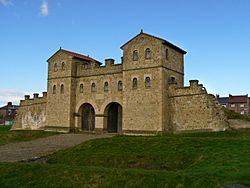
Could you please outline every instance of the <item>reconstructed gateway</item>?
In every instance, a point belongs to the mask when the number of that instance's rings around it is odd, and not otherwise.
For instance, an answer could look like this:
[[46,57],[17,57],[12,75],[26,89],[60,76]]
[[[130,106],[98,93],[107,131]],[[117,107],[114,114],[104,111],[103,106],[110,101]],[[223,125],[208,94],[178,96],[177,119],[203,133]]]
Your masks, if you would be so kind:
[[226,126],[225,116],[221,108],[217,103],[214,96],[207,94],[206,89],[196,80],[191,80],[189,87],[184,87],[184,56],[186,52],[180,48],[163,39],[141,32],[122,46],[123,54],[122,60],[120,64],[114,64],[114,59],[106,59],[103,67],[100,62],[92,58],[62,49],[60,49],[48,59],[48,92],[44,92],[42,97],[35,93],[32,99],[26,94],[25,100],[21,100],[17,118],[13,129],[43,129],[49,131],[61,131],[68,132],[72,130],[113,132],[124,133],[133,133],[193,131],[200,130],[212,131],[225,130]]

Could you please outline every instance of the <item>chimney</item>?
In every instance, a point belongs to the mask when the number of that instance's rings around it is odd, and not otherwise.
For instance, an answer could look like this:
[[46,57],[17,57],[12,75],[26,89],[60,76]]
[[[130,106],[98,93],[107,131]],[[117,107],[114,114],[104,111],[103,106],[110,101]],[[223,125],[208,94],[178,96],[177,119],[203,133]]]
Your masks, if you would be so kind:
[[108,67],[114,65],[114,59],[105,59],[105,65]]
[[30,99],[30,95],[26,95],[24,96],[25,100],[29,100]]
[[38,93],[34,93],[33,96],[34,100],[35,99],[39,97],[39,94]]
[[12,106],[12,102],[8,102],[7,105],[8,106]]

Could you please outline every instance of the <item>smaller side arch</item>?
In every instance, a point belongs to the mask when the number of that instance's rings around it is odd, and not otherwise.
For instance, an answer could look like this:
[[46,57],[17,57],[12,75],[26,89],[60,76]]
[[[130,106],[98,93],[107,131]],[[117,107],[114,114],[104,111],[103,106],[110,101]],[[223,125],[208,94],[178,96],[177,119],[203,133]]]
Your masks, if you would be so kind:
[[84,103],[84,105],[83,103],[79,109],[79,114],[78,112],[79,118],[79,124],[81,125],[78,127],[82,129],[80,130],[87,131],[93,131],[95,128],[95,112],[94,107],[90,104],[88,103]]
[[112,133],[117,133],[122,132],[122,107],[119,103],[115,102],[110,102],[106,107],[104,111],[104,130],[107,130],[107,132]]

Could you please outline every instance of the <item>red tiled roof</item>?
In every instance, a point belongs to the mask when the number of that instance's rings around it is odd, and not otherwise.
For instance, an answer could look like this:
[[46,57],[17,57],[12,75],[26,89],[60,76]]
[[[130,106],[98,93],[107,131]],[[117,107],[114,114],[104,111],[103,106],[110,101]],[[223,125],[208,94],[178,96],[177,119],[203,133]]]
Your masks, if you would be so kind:
[[229,98],[228,103],[247,103],[248,99],[248,95],[240,96],[234,96],[230,95]]
[[62,49],[60,50],[74,57],[85,60],[89,61],[93,61],[102,64],[100,62],[88,56],[87,56],[73,52],[66,50]]

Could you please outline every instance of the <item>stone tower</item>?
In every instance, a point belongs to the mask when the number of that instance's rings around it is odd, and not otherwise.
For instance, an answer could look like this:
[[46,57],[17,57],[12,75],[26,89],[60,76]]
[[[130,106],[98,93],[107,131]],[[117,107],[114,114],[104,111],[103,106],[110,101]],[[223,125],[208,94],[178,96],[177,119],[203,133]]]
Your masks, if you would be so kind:
[[123,100],[123,129],[132,130],[163,131],[168,129],[169,112],[168,107],[168,82],[176,82],[179,87],[183,86],[184,74],[183,57],[186,52],[170,43],[160,38],[141,32],[121,47],[123,51],[123,81],[124,85]]
[[82,63],[88,64],[88,66],[92,66],[99,65],[100,63],[86,56],[74,53],[63,49],[59,49],[58,51],[47,60],[48,64],[48,90],[47,101],[46,114],[48,114],[46,121],[46,130],[53,130],[68,131],[75,128],[75,119],[76,92],[76,88],[77,64]]

